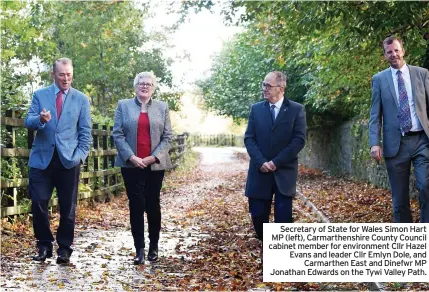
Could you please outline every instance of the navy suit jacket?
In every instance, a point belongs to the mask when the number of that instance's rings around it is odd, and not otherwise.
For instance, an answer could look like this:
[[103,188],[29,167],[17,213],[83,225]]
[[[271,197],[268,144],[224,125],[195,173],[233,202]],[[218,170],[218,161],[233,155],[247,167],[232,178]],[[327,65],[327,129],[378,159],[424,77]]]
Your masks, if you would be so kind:
[[[79,164],[84,162],[89,152],[92,140],[91,131],[92,126],[91,123],[89,98],[81,92],[73,88],[70,88],[63,106],[60,119],[57,118],[56,99],[54,85],[37,90],[34,94],[25,122],[26,127],[33,130],[38,130],[31,149],[29,161],[29,167],[37,168],[42,170],[47,168],[53,156],[54,150],[56,148],[60,159],[64,167],[69,169]],[[44,108],[51,113],[51,120],[43,125],[40,122],[40,113]]]
[[[298,170],[298,154],[305,144],[306,136],[306,118],[304,106],[285,98],[276,119],[273,124],[271,118],[269,101],[262,101],[252,105],[250,111],[249,119],[244,140],[245,145],[250,158],[249,168],[246,186],[245,195],[248,197],[260,199],[271,199],[274,192],[273,182],[275,181],[281,194],[287,196],[293,197],[296,192],[296,185]],[[259,171],[264,162],[273,161],[277,168],[275,172],[265,173]]]

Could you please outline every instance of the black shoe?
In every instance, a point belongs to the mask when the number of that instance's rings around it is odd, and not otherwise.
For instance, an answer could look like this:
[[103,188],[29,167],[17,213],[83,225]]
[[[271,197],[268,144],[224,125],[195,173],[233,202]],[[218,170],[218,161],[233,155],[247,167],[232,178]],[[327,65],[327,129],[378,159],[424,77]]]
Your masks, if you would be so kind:
[[32,259],[36,261],[44,262],[46,259],[47,258],[51,258],[52,256],[52,250],[45,248],[41,248],[43,249],[39,249],[38,254],[39,255],[34,256]]
[[64,251],[59,251],[58,256],[56,262],[58,264],[68,264],[70,261],[70,256],[68,252]]
[[154,262],[158,261],[158,245],[156,244],[151,244],[149,248],[148,255],[148,260],[152,262]]
[[134,259],[134,264],[137,265],[144,264],[144,248],[137,248],[136,251],[136,255]]

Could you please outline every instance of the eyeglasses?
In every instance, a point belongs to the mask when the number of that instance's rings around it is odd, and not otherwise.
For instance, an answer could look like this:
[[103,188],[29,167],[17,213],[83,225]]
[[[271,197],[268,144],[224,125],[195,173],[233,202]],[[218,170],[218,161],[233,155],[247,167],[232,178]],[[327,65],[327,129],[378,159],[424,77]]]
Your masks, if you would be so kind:
[[276,86],[268,84],[269,83],[262,82],[261,84],[261,88],[263,89],[267,88],[269,90],[274,87],[284,87],[282,86]]
[[138,87],[144,88],[145,87],[149,88],[153,86],[153,84],[149,83],[138,83],[138,85],[137,83]]

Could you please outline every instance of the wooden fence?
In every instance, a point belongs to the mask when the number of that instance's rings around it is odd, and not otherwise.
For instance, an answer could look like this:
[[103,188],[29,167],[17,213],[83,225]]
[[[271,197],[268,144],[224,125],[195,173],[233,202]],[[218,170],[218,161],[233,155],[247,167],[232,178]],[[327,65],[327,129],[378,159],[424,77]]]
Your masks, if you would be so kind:
[[244,147],[244,140],[243,142],[244,137],[243,136],[228,134],[216,134],[212,135],[204,134],[191,134],[190,137],[191,142],[193,146],[227,146]]
[[[1,181],[1,217],[23,214],[29,212],[30,204],[28,197],[28,159],[30,151],[35,135],[35,131],[29,130],[24,127],[24,119],[19,117],[19,113],[8,110],[5,117],[1,117],[1,122],[2,140],[6,143],[1,145],[2,168]],[[120,168],[114,167],[114,163],[117,153],[112,135],[112,127],[109,128],[105,125],[94,124],[92,129],[93,145],[88,157],[82,167],[80,176],[81,180],[79,187],[78,200],[100,197],[110,196],[123,190],[123,184],[120,173]],[[186,150],[186,140],[189,135],[185,134],[175,135],[170,152],[174,166],[177,166]],[[57,199],[53,198],[50,202],[51,207],[57,205]]]

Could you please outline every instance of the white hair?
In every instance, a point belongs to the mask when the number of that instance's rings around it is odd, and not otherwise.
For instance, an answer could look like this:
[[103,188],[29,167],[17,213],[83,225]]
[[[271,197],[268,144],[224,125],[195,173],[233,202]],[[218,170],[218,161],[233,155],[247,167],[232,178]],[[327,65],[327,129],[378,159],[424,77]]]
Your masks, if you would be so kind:
[[52,71],[55,72],[57,64],[61,63],[62,64],[64,65],[69,64],[72,66],[73,66],[72,61],[71,59],[64,57],[62,58],[60,58],[54,61],[52,68]]
[[135,87],[137,86],[141,79],[146,78],[151,78],[154,89],[158,88],[157,87],[157,82],[155,74],[152,72],[142,72],[137,74],[134,80],[133,85]]

